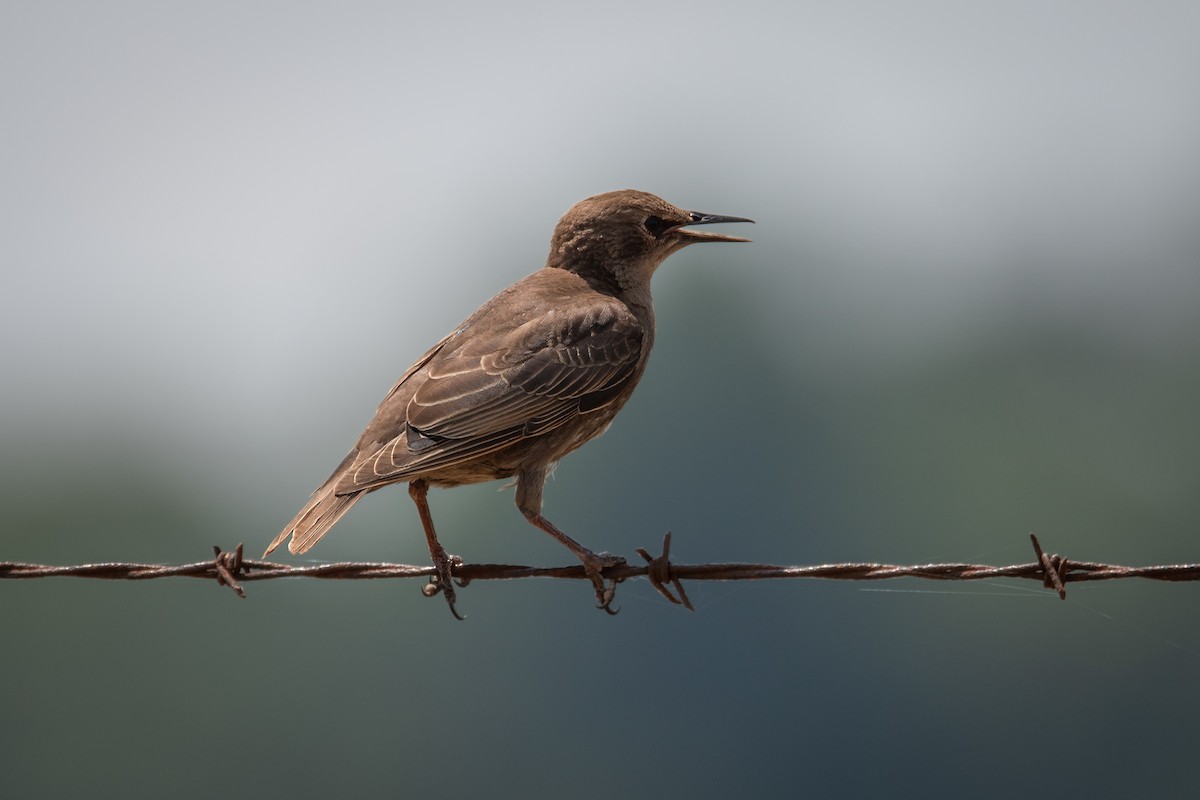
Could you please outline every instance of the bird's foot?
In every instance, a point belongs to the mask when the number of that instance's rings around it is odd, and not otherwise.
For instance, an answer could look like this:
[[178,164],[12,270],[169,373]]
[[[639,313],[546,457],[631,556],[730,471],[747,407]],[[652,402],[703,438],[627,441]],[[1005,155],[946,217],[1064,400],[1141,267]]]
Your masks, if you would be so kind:
[[606,581],[602,571],[610,567],[623,566],[627,563],[624,558],[604,552],[597,553],[586,551],[578,555],[585,569],[586,574],[593,584],[595,590],[599,608],[611,615],[615,615],[620,610],[612,608],[618,581],[615,577]]
[[467,586],[467,581],[453,579],[452,568],[456,566],[460,566],[464,563],[461,557],[447,554],[444,549],[433,555],[433,561],[436,573],[422,589],[422,593],[427,597],[432,597],[440,593],[444,595],[453,616],[460,621],[466,619],[456,611],[456,593],[454,588],[455,582],[461,587]]

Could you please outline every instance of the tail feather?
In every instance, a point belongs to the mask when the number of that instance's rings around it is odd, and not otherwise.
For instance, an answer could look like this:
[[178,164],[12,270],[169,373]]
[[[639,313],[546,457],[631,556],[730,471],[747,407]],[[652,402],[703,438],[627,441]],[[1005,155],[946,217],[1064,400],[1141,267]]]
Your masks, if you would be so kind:
[[318,542],[345,513],[359,500],[363,492],[338,496],[333,493],[332,486],[319,491],[282,530],[275,538],[264,553],[265,558],[291,535],[288,548],[291,553],[297,554],[306,552]]
[[354,462],[358,452],[356,447],[343,460],[326,481],[312,495],[309,500],[273,540],[264,553],[264,558],[271,553],[291,535],[288,550],[294,554],[305,553],[318,542],[330,529],[360,498],[364,492],[357,492],[341,495],[335,493],[337,482],[342,473]]

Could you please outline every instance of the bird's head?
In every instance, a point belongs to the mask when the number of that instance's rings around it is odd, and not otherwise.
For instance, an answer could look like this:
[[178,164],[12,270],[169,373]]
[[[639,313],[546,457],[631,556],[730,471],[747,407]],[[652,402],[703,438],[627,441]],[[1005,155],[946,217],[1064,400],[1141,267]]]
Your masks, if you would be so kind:
[[587,277],[610,278],[623,289],[647,287],[654,270],[670,255],[691,244],[705,242],[747,242],[751,240],[719,233],[694,230],[688,227],[727,222],[754,222],[745,218],[712,214],[681,209],[652,194],[635,190],[621,190],[593,196],[574,205],[560,220],[553,233],[547,266],[566,269]]

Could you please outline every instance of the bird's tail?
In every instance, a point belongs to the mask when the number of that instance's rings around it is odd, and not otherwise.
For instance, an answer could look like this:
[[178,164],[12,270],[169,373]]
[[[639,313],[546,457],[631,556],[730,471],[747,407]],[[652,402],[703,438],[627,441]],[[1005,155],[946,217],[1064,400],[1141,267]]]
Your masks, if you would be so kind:
[[361,497],[365,492],[357,492],[341,495],[334,493],[342,472],[354,459],[357,451],[352,451],[328,480],[312,494],[309,500],[274,539],[264,553],[264,559],[291,535],[288,550],[294,554],[304,553],[316,544],[331,528]]
[[282,530],[275,538],[264,553],[264,558],[279,546],[290,534],[291,540],[288,545],[289,551],[294,554],[304,553],[317,543],[363,494],[362,492],[340,496],[333,493],[333,487],[329,486],[319,491]]

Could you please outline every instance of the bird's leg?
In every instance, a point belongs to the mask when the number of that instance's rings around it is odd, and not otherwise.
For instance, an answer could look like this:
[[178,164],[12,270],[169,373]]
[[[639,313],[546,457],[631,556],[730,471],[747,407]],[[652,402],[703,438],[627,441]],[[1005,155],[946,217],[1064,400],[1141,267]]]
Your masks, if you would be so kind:
[[606,584],[602,571],[608,567],[623,565],[627,563],[624,558],[604,552],[598,553],[591,551],[574,540],[539,513],[525,513],[526,518],[534,525],[552,536],[570,549],[582,562],[586,573],[595,587],[598,607],[610,614],[618,613],[611,606],[615,596],[617,580],[613,579]]
[[542,496],[548,464],[539,467],[524,470],[518,473],[516,501],[518,507],[529,522],[552,536],[572,551],[582,562],[586,573],[595,588],[599,607],[611,615],[617,612],[610,606],[614,600],[617,580],[613,579],[606,585],[602,570],[608,567],[625,565],[625,559],[606,553],[596,553],[584,547],[558,528],[541,514]]
[[460,621],[464,619],[457,611],[455,605],[456,598],[451,571],[452,566],[463,563],[458,557],[449,555],[437,538],[430,510],[427,501],[428,485],[425,480],[417,480],[409,483],[409,493],[417,507],[425,533],[432,560],[437,573],[423,591],[428,596],[432,596],[440,591],[443,592],[452,614]]

